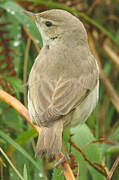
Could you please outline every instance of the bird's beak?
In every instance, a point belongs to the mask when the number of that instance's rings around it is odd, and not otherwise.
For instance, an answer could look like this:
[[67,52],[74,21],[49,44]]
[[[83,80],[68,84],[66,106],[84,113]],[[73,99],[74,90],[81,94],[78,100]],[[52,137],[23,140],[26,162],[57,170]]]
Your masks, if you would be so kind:
[[35,20],[36,18],[36,17],[35,13],[29,12],[31,11],[24,10],[24,12],[23,10],[24,14],[28,15],[30,17]]

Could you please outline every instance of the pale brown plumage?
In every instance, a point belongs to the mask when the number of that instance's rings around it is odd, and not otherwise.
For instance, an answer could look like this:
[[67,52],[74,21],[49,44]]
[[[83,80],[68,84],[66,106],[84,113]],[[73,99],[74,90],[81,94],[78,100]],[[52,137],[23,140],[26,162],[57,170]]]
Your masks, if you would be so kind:
[[[63,127],[68,126],[73,126],[81,123],[85,121],[91,113],[95,106],[97,102],[98,98],[98,80],[99,76],[98,67],[95,60],[90,51],[88,44],[87,38],[87,34],[83,25],[78,19],[69,13],[65,11],[61,10],[50,10],[34,15],[32,15],[35,19],[38,27],[41,33],[43,40],[43,47],[40,52],[36,59],[29,76],[29,83],[28,106],[29,110],[32,120],[36,123],[41,127],[41,132],[39,136],[37,145],[36,149],[36,153],[41,156],[47,157],[56,156],[60,153],[62,145],[62,137]],[[48,27],[45,25],[46,21],[52,22],[52,26]]]

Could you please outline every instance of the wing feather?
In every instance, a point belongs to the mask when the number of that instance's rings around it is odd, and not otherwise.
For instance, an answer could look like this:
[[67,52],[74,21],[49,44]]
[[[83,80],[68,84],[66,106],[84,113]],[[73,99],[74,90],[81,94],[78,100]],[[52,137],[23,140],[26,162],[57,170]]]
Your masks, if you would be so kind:
[[[67,115],[70,112],[83,101],[84,98],[93,90],[96,85],[98,81],[98,72],[96,66],[95,59],[92,63],[91,68],[87,69],[88,73],[81,73],[79,78],[66,78],[62,77],[61,76],[59,80],[49,80],[49,78],[41,79],[39,81],[35,86],[30,86],[29,89],[29,95],[30,99],[32,99],[33,108],[34,108],[36,113],[36,117],[34,117],[38,123],[39,124],[43,126],[47,126],[51,124],[54,121],[59,119],[63,116]],[[90,57],[91,58],[94,56]],[[35,97],[34,95],[35,92]]]

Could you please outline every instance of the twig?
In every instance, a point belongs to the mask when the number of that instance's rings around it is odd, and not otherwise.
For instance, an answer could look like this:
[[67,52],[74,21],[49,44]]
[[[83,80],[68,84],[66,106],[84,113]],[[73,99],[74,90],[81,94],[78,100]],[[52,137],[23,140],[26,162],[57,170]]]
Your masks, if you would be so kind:
[[110,56],[112,61],[119,67],[119,57],[112,49],[112,47],[111,49],[107,43],[107,41],[105,41],[103,47],[105,51],[108,55],[109,56]]
[[116,21],[118,23],[119,23],[119,19],[116,15],[112,14],[109,15],[109,17],[108,15],[106,19],[105,17],[105,21],[109,20]]
[[[28,36],[27,42],[25,54],[24,63],[24,68],[23,79],[23,83],[26,84],[27,82],[27,74],[28,60],[28,56],[31,43],[31,40]],[[27,88],[28,87],[24,86],[24,103],[26,107],[27,105]]]
[[18,114],[21,114],[32,127],[36,129],[36,131],[40,133],[40,128],[32,123],[30,119],[29,113],[26,107],[18,100],[17,99],[6,92],[4,90],[0,89],[0,99],[10,105],[16,110],[20,113]]
[[107,180],[111,180],[112,177],[114,172],[117,167],[119,163],[119,156],[118,156],[113,165],[110,171],[109,172],[108,177],[107,175]]
[[81,148],[81,150],[85,150],[89,145],[96,143],[101,143],[99,144],[103,143],[111,145],[115,145],[115,143],[114,142],[104,138],[101,138],[97,140],[94,140],[88,143]]
[[[13,108],[19,112],[19,114],[21,114],[30,125],[40,134],[40,127],[37,126],[32,123],[30,119],[29,113],[26,107],[18,100],[14,97],[9,94],[1,89],[0,90],[0,99],[2,100],[13,107]],[[65,163],[61,164],[60,164],[63,170],[64,174],[64,176],[65,176],[67,180],[75,180],[73,173],[67,161]],[[58,157],[58,160],[64,157],[64,156],[61,152]]]
[[[75,178],[69,165],[66,160],[65,163],[64,161],[61,165],[63,170],[63,172],[67,180],[75,180]],[[58,157],[58,160],[62,159],[64,156],[61,152]]]
[[100,78],[105,88],[105,89],[107,92],[111,101],[118,113],[119,113],[119,97],[116,91],[112,85],[109,79],[106,75],[104,71],[103,70],[100,58],[99,57],[98,53],[95,46],[93,38],[90,32],[88,37],[89,39],[89,41],[90,47],[92,51],[92,52],[95,57],[100,68]]
[[93,162],[91,162],[85,154],[80,148],[80,147],[70,140],[69,141],[69,142],[74,148],[78,150],[86,161],[99,172],[105,176],[106,178],[107,176],[108,175],[106,170],[105,167],[97,163]]
[[24,30],[28,36],[33,42],[36,49],[39,54],[40,50],[38,43],[37,44],[36,40],[32,35],[27,29],[28,28],[23,27]]
[[0,164],[2,164],[2,166],[7,167],[2,158],[0,156]]
[[4,180],[3,170],[3,166],[1,166],[0,169],[1,180]]

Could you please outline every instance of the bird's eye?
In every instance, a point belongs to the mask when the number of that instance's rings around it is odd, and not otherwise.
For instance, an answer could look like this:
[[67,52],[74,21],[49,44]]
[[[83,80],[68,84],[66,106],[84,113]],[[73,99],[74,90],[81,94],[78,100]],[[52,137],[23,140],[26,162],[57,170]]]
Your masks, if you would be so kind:
[[53,25],[52,22],[48,21],[46,21],[45,24],[47,27],[51,27]]

